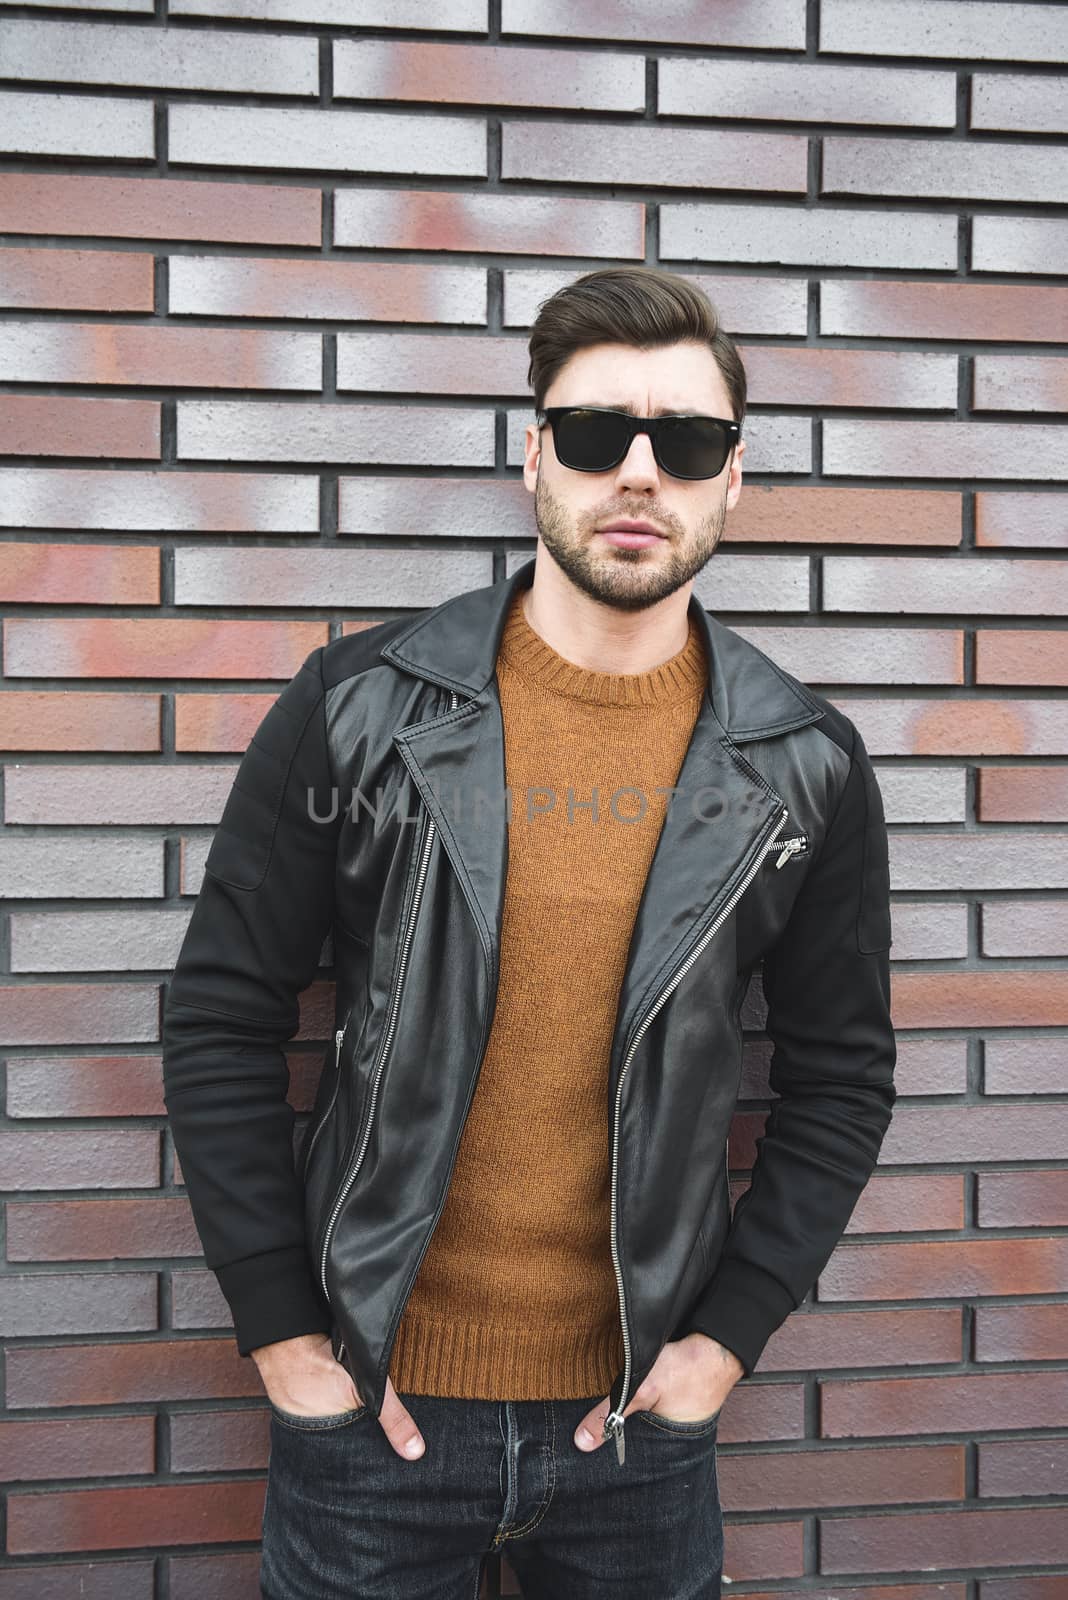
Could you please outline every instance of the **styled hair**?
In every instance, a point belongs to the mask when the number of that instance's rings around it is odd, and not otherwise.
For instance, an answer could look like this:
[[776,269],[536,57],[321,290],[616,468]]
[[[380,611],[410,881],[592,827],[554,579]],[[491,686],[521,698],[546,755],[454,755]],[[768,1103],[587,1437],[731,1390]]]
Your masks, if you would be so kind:
[[723,376],[732,407],[733,421],[743,422],[748,390],[745,369],[735,343],[722,328],[717,310],[705,294],[685,277],[656,268],[635,265],[596,269],[567,284],[540,305],[529,342],[528,383],[533,390],[535,409],[540,411],[551,384],[573,354],[582,349],[605,342],[624,344],[644,349],[687,341],[703,342],[710,348]]

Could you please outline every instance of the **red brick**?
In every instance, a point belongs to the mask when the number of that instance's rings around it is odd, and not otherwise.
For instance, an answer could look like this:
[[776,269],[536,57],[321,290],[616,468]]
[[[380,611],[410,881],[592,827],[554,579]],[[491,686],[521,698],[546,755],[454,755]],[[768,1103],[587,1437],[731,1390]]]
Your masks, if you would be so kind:
[[961,495],[957,491],[789,486],[746,484],[737,505],[727,518],[723,542],[763,541],[776,543],[933,545],[957,547],[961,541]]
[[170,1580],[170,1600],[262,1600],[259,1579],[260,1557],[257,1551],[252,1553],[232,1554],[173,1556],[168,1561]]
[[896,1176],[876,1171],[861,1195],[847,1225],[846,1233],[908,1232],[959,1229],[965,1225],[963,1175],[927,1173]]
[[[146,1474],[155,1471],[155,1419],[151,1414],[125,1417],[70,1417],[53,1421],[41,1420],[0,1422],[0,1479],[25,1481]],[[0,1578],[0,1595],[5,1592]]]
[[316,333],[193,328],[164,325],[95,324],[28,320],[10,325],[0,378],[9,382],[111,384],[201,388],[208,371],[214,388],[318,390],[321,377],[321,339]]
[[[1061,288],[1042,285],[995,285],[955,282],[927,283],[855,278],[822,282],[820,330],[822,334],[964,341],[987,340],[1062,342],[1068,338],[1068,311]],[[909,474],[916,475],[916,465],[909,461]]]
[[74,1131],[19,1129],[0,1132],[0,1159],[7,1187],[24,1190],[111,1187],[158,1187],[160,1172],[159,1134],[154,1130],[118,1131],[107,1129]]
[[9,1261],[105,1260],[165,1256],[200,1256],[202,1248],[186,1197],[150,1199],[96,1199],[49,1202],[8,1202],[7,1251]]
[[[328,640],[327,623],[246,619],[138,618],[31,618],[7,620],[5,668],[8,676],[105,677],[289,679],[312,649]],[[159,697],[146,697],[155,706]],[[119,701],[135,698],[124,694]]]
[[740,352],[746,368],[750,403],[831,408],[838,406],[952,409],[956,408],[956,357],[922,352],[891,352],[830,349],[782,349],[765,345],[741,347]]
[[149,312],[154,311],[154,258],[146,252],[9,247],[0,252],[0,306],[38,309]]
[[963,1509],[950,1512],[916,1512],[888,1517],[844,1516],[820,1520],[820,1563],[823,1573],[885,1571],[899,1566],[905,1549],[912,1567],[985,1568],[996,1565],[1068,1562],[1068,1522],[1061,1508],[983,1510]]
[[307,186],[115,176],[101,176],[88,172],[69,174],[0,172],[0,231],[30,234],[145,239],[181,240],[317,247],[321,242],[322,191],[312,183]]
[[895,973],[893,1015],[896,1028],[966,1027],[1024,1027],[1068,1025],[1068,972],[1012,970],[992,972]]
[[991,767],[979,766],[978,771],[978,794],[977,813],[981,820],[991,822],[1016,821],[1068,821],[1068,766]]
[[1061,1438],[980,1441],[977,1451],[979,1466],[978,1494],[982,1497],[1033,1497],[1041,1495],[1068,1495],[1068,1439]]
[[[10,691],[0,696],[0,748],[6,751],[141,751],[161,750],[161,701],[159,695],[134,693],[80,693],[68,691]],[[7,619],[8,640],[19,626],[18,619]]]
[[916,1299],[1019,1294],[1053,1294],[1063,1291],[1068,1280],[1068,1239],[1022,1237],[1014,1239],[965,1239],[860,1245],[839,1245],[819,1280],[820,1300]]
[[[153,605],[159,603],[159,549],[153,546],[89,545],[8,541],[0,544],[0,599],[6,602],[96,604]],[[15,619],[8,619],[8,629]]]
[[1068,1169],[1033,1169],[998,1172],[981,1172],[978,1176],[977,1223],[978,1227],[1068,1227]]
[[[144,458],[156,459],[160,453],[160,405],[157,401],[50,395],[46,396],[8,394],[0,396],[0,455],[51,455]],[[67,551],[75,558],[79,553],[69,545],[45,547]],[[131,559],[142,552],[126,548],[120,552]],[[26,549],[22,545],[4,549]]]
[[1068,1372],[1052,1370],[882,1378],[831,1379],[821,1383],[821,1436],[831,1438],[921,1435],[946,1432],[964,1433],[1049,1427],[1051,1417],[1062,1415],[1068,1395]]
[[[25,983],[0,985],[0,1008],[4,1017],[5,1042],[9,1045],[130,1043],[159,1038],[159,985],[127,983]],[[13,821],[11,802],[11,769],[7,769],[7,821]],[[76,768],[75,784],[83,782],[87,767]]]
[[7,1059],[7,1115],[14,1118],[49,1117],[113,1117],[164,1116],[161,1063],[159,1055],[117,1055],[109,1056],[20,1056]]
[[223,1495],[215,1483],[55,1491],[43,1494],[10,1494],[8,1500],[8,1550],[15,1555],[149,1546],[160,1547],[258,1539],[261,1529],[265,1486],[262,1480],[229,1482]]
[[59,1346],[22,1346],[7,1350],[7,1404],[14,1407],[86,1406],[210,1398],[264,1397],[264,1389],[255,1363],[239,1355],[232,1338],[207,1339],[141,1340],[107,1344],[67,1344]]
[[963,1444],[838,1449],[821,1447],[778,1453],[772,1451],[724,1456],[719,1465],[720,1495],[723,1510],[729,1514],[751,1511],[796,1509],[864,1504],[905,1504],[916,1501],[962,1501],[965,1492]]
[[976,630],[975,682],[979,684],[1009,684],[1051,686],[1068,686],[1068,632],[1055,629],[981,629]]
[[736,1582],[781,1578],[800,1577],[804,1570],[804,1522],[783,1520],[746,1523],[730,1522],[724,1528],[724,1578]]
[[184,752],[241,752],[245,750],[274,697],[261,694],[179,694],[175,696],[175,749]]
[[770,1338],[759,1363],[761,1372],[828,1370],[837,1367],[954,1363],[960,1361],[962,1348],[961,1309],[954,1307],[926,1307],[903,1309],[845,1311],[822,1306],[818,1310],[793,1312]]
[[1032,1304],[1020,1303],[1004,1305],[981,1304],[974,1308],[974,1358],[977,1362],[1068,1361],[1068,1320],[1064,1315],[1063,1302],[1055,1304]]
[[1068,544],[1068,510],[1065,506],[1063,492],[995,492],[979,491],[975,497],[976,544],[981,547],[1048,547],[1059,548]]

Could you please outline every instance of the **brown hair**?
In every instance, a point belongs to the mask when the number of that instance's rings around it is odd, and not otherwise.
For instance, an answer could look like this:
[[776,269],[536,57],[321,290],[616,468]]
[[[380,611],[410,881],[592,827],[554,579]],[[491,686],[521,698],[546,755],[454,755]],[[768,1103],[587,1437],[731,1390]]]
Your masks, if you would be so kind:
[[534,392],[535,409],[540,410],[550,385],[572,355],[579,350],[605,341],[647,348],[694,340],[708,345],[720,369],[731,401],[734,421],[743,422],[748,387],[743,363],[732,339],[722,328],[716,308],[704,293],[684,277],[660,269],[634,265],[593,270],[566,285],[541,304],[530,336],[528,382]]

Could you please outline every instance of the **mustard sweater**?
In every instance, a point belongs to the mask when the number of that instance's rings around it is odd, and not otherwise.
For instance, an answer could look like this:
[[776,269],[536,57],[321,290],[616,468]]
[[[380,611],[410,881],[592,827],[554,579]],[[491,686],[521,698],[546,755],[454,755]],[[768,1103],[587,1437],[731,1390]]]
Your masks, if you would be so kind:
[[676,783],[708,678],[703,644],[692,620],[684,649],[648,673],[612,674],[585,669],[560,656],[528,624],[523,607],[524,588],[507,615],[496,664],[505,735],[505,768],[511,803],[498,996],[486,1052],[443,1209],[399,1327],[389,1372],[397,1392],[489,1399],[601,1398],[624,1363],[618,1294],[610,1247],[609,1057],[620,988],[637,910],[669,799],[656,791]]

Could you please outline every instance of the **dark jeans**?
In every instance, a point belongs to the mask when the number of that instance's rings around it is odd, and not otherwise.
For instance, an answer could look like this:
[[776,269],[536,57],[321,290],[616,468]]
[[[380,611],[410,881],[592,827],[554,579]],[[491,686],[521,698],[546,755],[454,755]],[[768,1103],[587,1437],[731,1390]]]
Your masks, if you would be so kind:
[[573,1443],[578,1423],[604,1396],[578,1400],[501,1402],[401,1394],[427,1443],[424,1455],[412,1463],[397,1456],[375,1417],[366,1408],[332,1417],[298,1417],[271,1407],[271,1445],[263,1527],[261,1590],[264,1600],[475,1600],[484,1555],[504,1551],[529,1600],[720,1600],[723,1548],[716,1456],[718,1417],[684,1424],[641,1411],[626,1418],[626,1462],[620,1467],[612,1439],[588,1455]]

